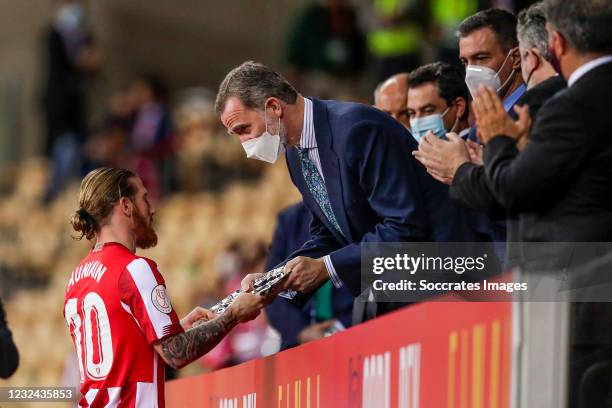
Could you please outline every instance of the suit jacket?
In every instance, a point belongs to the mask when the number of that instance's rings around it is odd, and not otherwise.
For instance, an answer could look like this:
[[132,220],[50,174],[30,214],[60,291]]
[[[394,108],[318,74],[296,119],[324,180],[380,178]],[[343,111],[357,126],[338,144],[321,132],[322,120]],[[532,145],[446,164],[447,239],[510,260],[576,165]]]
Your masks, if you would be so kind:
[[[517,242],[520,238],[519,224],[514,215],[508,213],[495,197],[487,182],[484,166],[477,165],[472,163],[464,163],[457,171],[450,187],[450,197],[457,204],[485,213],[492,219],[503,219],[508,218],[507,229],[508,233],[507,242]],[[558,92],[568,86],[563,76],[554,76],[542,82],[526,92],[517,102],[518,106],[529,105],[531,119],[535,120],[541,107]],[[507,260],[512,264],[517,254],[507,253]],[[516,119],[516,113],[512,110],[511,116]]]
[[564,242],[581,241],[609,241],[612,236],[612,167],[612,140],[609,136],[612,122],[607,103],[612,91],[612,64],[608,63],[594,69],[578,80],[573,86],[559,92],[541,108],[530,132],[530,141],[520,156],[513,139],[503,136],[492,139],[484,150],[485,169],[489,184],[497,200],[507,209],[529,219],[523,226],[522,237],[524,241]]
[[[505,217],[506,211],[495,198],[485,179],[484,167],[470,163],[464,163],[457,171],[453,180],[450,190],[451,199],[458,204],[480,211],[486,212],[495,218]],[[516,105],[520,106],[525,105],[529,106],[530,113],[532,120],[535,120],[541,107],[547,101],[558,92],[567,86],[565,79],[560,76],[554,76],[542,82],[526,92],[519,100]],[[514,119],[517,116],[513,110],[510,114]]]
[[[495,243],[496,252],[499,259],[504,260],[507,256],[506,251],[507,233],[507,225],[502,214],[480,214],[480,218],[478,221],[478,229],[484,233],[488,234]],[[516,119],[514,110],[514,106],[518,104],[526,92],[526,85],[522,84],[504,98],[503,102],[504,108],[513,119]],[[475,142],[479,142],[477,134],[477,128],[474,126],[470,128],[467,139]]]
[[[606,63],[588,72],[570,87],[558,93],[542,107],[531,129],[529,143],[519,156],[514,140],[505,136],[496,137],[486,146],[484,154],[486,175],[495,197],[506,209],[520,214],[521,240],[528,242],[554,242],[563,243],[548,248],[546,253],[531,250],[532,244],[523,248],[524,261],[527,269],[546,267],[569,272],[570,280],[575,278],[572,273],[574,267],[585,265],[595,259],[583,250],[577,250],[578,244],[567,244],[573,242],[612,242],[612,140],[610,134],[612,120],[607,103],[612,93],[612,63]],[[612,314],[612,303],[574,303],[571,336],[572,344],[612,344],[612,337],[608,323]],[[593,251],[597,252],[599,246],[593,245]]]
[[[304,204],[300,202],[289,207],[279,214],[276,228],[270,248],[266,270],[270,270],[285,259],[294,251],[302,246],[310,237],[309,227],[312,218],[311,214]],[[278,297],[265,308],[266,313],[269,323],[281,334],[281,351],[299,344],[297,338],[302,330],[315,322],[313,310],[315,306],[313,299],[301,307],[292,303],[284,298]],[[340,288],[332,288],[332,313],[334,318],[338,320],[347,328],[351,325],[353,298],[344,285]]]
[[416,141],[401,124],[377,109],[360,104],[313,99],[313,120],[322,169],[330,202],[342,232],[338,232],[330,223],[311,194],[302,174],[301,161],[295,148],[289,148],[286,153],[288,168],[293,182],[302,194],[306,207],[314,214],[310,229],[311,237],[302,248],[291,255],[289,259],[299,255],[314,257],[329,255],[338,275],[354,296],[361,293],[360,269],[362,244],[372,242],[441,241],[478,241],[483,239],[470,226],[470,221],[463,211],[450,203],[447,187],[431,178],[420,163],[410,153],[418,148]]

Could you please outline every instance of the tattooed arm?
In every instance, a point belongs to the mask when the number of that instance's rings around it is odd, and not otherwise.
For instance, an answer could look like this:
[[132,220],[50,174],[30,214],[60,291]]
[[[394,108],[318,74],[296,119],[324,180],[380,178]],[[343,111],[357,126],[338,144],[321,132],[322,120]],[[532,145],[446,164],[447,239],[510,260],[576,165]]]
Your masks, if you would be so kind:
[[246,293],[239,296],[223,314],[211,320],[202,319],[194,323],[190,329],[182,333],[167,337],[154,345],[155,349],[169,366],[175,368],[181,368],[201,357],[217,345],[226,334],[237,324],[254,319],[259,313],[264,304],[262,296]]
[[237,319],[229,309],[226,313],[214,319],[200,324],[196,323],[192,328],[182,333],[172,336],[166,338],[154,346],[167,364],[174,368],[181,368],[204,355],[220,342],[223,337],[237,324]]

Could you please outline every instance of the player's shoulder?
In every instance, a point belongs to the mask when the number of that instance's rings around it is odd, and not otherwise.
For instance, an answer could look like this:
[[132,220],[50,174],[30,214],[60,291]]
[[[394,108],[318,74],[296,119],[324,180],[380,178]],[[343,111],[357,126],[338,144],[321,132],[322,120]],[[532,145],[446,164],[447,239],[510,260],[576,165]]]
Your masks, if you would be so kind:
[[358,119],[375,119],[383,118],[383,120],[387,120],[388,116],[381,111],[371,106],[356,102],[352,102],[331,100],[320,101],[326,108],[331,120],[334,120],[351,123]]
[[[112,265],[112,267],[120,271],[128,268],[129,267],[137,267],[154,270],[157,270],[157,264],[152,260],[148,258],[132,252],[122,245],[118,244],[104,245],[101,251],[100,256],[105,262]],[[95,251],[92,251],[91,255],[95,255]]]
[[357,138],[362,139],[374,138],[381,134],[386,134],[399,135],[403,137],[410,136],[405,128],[398,122],[382,111],[369,105],[354,102],[334,101],[321,101],[327,108],[329,123],[332,130],[335,142],[344,142],[343,148],[352,149]]
[[142,256],[135,255],[126,266],[126,269],[133,268],[140,268],[148,270],[155,272],[158,272],[158,267],[155,261],[149,258]]
[[141,256],[134,256],[132,260],[125,266],[123,274],[124,273],[130,274],[134,281],[151,280],[159,283],[163,282],[163,277],[160,272],[156,263],[152,259]]

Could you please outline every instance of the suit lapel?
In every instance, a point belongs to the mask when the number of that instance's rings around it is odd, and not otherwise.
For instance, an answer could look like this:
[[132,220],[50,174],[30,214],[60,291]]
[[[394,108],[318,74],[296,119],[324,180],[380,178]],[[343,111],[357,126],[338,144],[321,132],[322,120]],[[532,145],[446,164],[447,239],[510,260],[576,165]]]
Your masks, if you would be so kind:
[[341,178],[339,160],[332,148],[333,142],[331,131],[327,115],[327,109],[324,102],[313,98],[313,118],[318,150],[327,191],[332,208],[341,229],[346,239],[351,241],[351,233],[346,215],[344,201],[342,191],[342,182]]

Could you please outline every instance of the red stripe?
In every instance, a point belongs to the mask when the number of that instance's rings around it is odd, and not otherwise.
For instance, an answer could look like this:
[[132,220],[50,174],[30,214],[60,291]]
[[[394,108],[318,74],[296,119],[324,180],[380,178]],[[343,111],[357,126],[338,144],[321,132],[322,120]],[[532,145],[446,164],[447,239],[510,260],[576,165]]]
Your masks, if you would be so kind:
[[158,401],[158,408],[165,408],[165,363],[156,353],[155,357],[157,360],[157,379]]
[[109,395],[107,390],[105,389],[100,389],[96,395],[91,405],[90,404],[90,408],[104,408],[110,401]]

